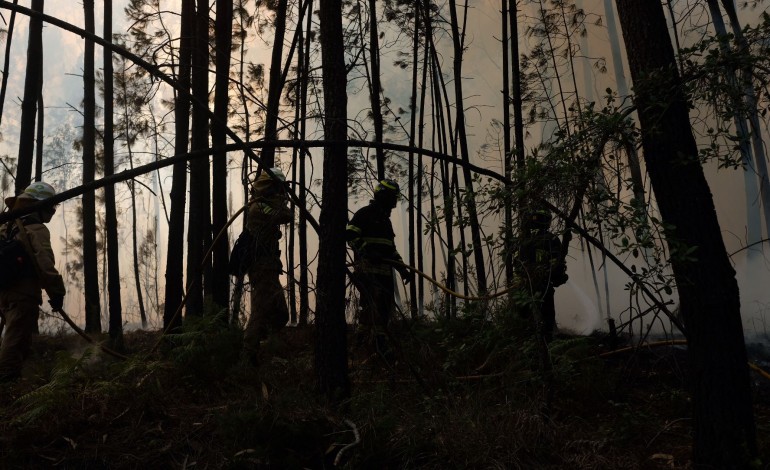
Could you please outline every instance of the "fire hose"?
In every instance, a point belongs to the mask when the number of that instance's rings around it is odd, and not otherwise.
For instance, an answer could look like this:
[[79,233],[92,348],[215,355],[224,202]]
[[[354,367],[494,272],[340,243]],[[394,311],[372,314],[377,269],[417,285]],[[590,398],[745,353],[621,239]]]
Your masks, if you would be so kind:
[[53,311],[60,314],[65,322],[71,327],[82,337],[92,344],[96,345],[104,352],[114,357],[125,361],[128,357],[120,353],[115,351],[100,343],[98,343],[80,328],[63,309],[59,309]]

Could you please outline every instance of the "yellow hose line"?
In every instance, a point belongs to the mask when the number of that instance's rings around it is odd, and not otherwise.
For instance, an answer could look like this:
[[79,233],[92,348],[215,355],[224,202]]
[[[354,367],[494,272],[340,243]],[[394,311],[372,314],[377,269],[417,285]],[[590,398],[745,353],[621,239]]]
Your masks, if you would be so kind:
[[96,341],[85,333],[82,329],[77,326],[71,318],[63,309],[59,309],[57,312],[61,315],[65,322],[69,325],[82,337],[92,344],[96,345],[103,351],[117,358],[124,360],[128,359],[128,357],[111,349],[107,347],[102,344],[96,343]]
[[446,287],[426,274],[415,268],[406,264],[393,260],[384,259],[383,262],[397,266],[404,267],[416,273],[446,293],[453,296],[464,300],[473,301],[481,301],[490,300],[507,294],[518,288],[518,285],[511,286],[509,288],[499,292],[480,297],[468,296],[458,293]]
[[670,345],[687,345],[687,340],[665,340],[649,343],[645,343],[640,345],[634,346],[625,347],[620,349],[615,350],[606,352],[599,354],[599,357],[608,357],[614,355],[637,350],[644,346],[649,347],[663,346]]
[[756,372],[766,379],[770,380],[770,373],[760,368],[760,367],[753,363],[749,362],[749,367]]

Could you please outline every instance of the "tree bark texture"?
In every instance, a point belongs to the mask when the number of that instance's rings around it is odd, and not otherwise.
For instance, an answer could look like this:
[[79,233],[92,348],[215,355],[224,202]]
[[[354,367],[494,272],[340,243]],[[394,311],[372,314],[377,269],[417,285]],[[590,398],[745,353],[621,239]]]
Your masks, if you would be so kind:
[[[228,106],[230,55],[232,43],[233,4],[232,0],[217,0],[216,7],[215,39],[216,45],[216,74],[214,108],[214,113],[220,123],[213,124],[211,129],[212,143],[214,147],[226,145],[226,133],[221,123],[227,123],[228,115]],[[227,152],[219,152],[213,155],[212,172],[213,179],[212,192],[212,236],[217,237],[228,221],[227,202]],[[229,298],[230,278],[227,268],[229,256],[229,238],[226,232],[214,241],[213,254],[213,272],[212,287],[213,301],[218,311],[229,307]],[[223,321],[229,317],[224,315]]]
[[[105,189],[105,218],[107,242],[107,250],[109,314],[108,320],[109,330],[109,335],[114,346],[121,346],[122,340],[122,311],[120,281],[118,225],[115,192],[114,185],[107,185]],[[104,130],[103,134],[104,144],[104,171],[105,177],[114,174],[115,165],[114,158],[114,140],[113,127],[114,91],[112,53],[104,49]],[[104,0],[104,38],[108,41],[112,41],[112,0]]]
[[[465,122],[463,90],[462,79],[463,43],[458,21],[456,4],[455,0],[450,0],[449,3],[454,55],[454,80],[456,104],[456,124],[462,161],[466,163],[470,161]],[[480,227],[476,207],[474,188],[471,171],[467,166],[463,166],[463,172],[469,223],[471,232],[473,251],[475,261],[478,292],[482,295],[487,292],[485,261],[482,247]],[[464,10],[466,15],[468,14],[467,1]]]
[[[101,332],[101,315],[97,249],[96,208],[94,192],[88,192],[83,195],[82,201],[83,219],[83,273],[85,301],[85,331],[89,333],[96,333]],[[94,44],[92,40],[86,39],[84,54],[84,91],[83,112],[84,116],[83,133],[83,184],[95,181],[95,111]],[[83,4],[85,16],[85,31],[94,33],[94,0],[85,0]]]
[[[376,0],[369,0],[368,4],[369,8],[369,41],[371,70],[370,91],[370,99],[373,124],[375,136],[375,142],[379,143],[383,142],[383,123],[382,108],[380,94],[382,90],[381,79],[379,41],[377,23],[377,4]],[[386,179],[385,150],[379,147],[376,150],[377,175],[379,180]]]
[[[745,468],[757,452],[747,360],[740,311],[738,285],[722,239],[711,193],[697,156],[697,148],[688,117],[688,104],[680,86],[674,55],[661,3],[634,0],[615,0],[628,54],[630,68],[636,91],[635,101],[642,130],[642,142],[646,164],[663,222],[674,227],[665,233],[679,293],[680,307],[687,334],[693,403],[695,439],[693,453],[694,465],[712,468]],[[688,248],[695,250],[686,256]]]
[[[164,329],[169,330],[178,328],[181,324],[180,310],[184,293],[184,273],[183,269],[184,249],[184,227],[187,185],[187,162],[181,162],[174,165],[170,201],[171,206],[167,250],[167,257],[165,281]],[[182,0],[181,17],[178,82],[178,87],[174,112],[175,116],[175,155],[187,153],[189,136],[191,63],[192,31],[192,24],[194,17],[194,0]]]
[[[267,141],[277,139],[277,126],[280,104],[281,93],[284,87],[282,76],[282,54],[284,46],[284,42],[286,26],[286,20],[287,0],[280,0],[276,3],[274,40],[272,52],[269,76],[268,100],[266,113],[265,128],[265,138]],[[269,167],[275,167],[275,147],[265,147],[262,152],[262,160],[265,165]]]
[[[42,81],[42,34],[43,24],[40,18],[30,18],[24,93],[21,106],[21,115],[16,178],[15,183],[15,194],[19,194],[32,182],[32,174],[35,139],[35,124],[38,102]],[[32,0],[31,9],[43,13],[44,0]]]
[[[6,40],[5,57],[4,57],[2,82],[0,85],[0,123],[2,121],[5,99],[7,91],[7,84],[8,80],[11,50],[13,34],[15,25],[16,11],[12,11],[10,15],[6,36]],[[13,3],[15,6],[18,2],[18,0],[14,0]]]
[[[350,395],[350,386],[347,367],[347,347],[345,309],[345,258],[346,248],[344,232],[347,220],[347,147],[344,143],[324,147],[322,205],[320,216],[318,272],[324,274],[318,277],[317,295],[315,365],[319,391],[335,403]],[[341,0],[321,0],[319,9],[324,105],[324,132],[326,141],[343,142],[347,139],[347,104],[346,85],[347,81],[344,54]]]
[[[210,293],[211,286],[209,284],[210,259],[204,260],[204,254],[209,245],[211,238],[210,199],[210,173],[208,160],[198,159],[190,163],[190,208],[188,220],[187,289],[186,315],[202,315],[204,307],[204,296]],[[193,41],[192,64],[192,91],[197,101],[192,111],[192,124],[191,151],[209,148],[209,118],[207,109],[201,109],[208,104],[209,28],[209,5],[207,0],[197,0]]]
[[[305,211],[301,210],[299,214],[298,227],[300,260],[299,297],[299,325],[307,325],[309,316],[308,269],[307,219]],[[301,139],[305,139],[307,134],[306,130],[307,116],[307,100],[309,84],[310,54],[313,21],[313,0],[309,0],[307,7],[307,20],[304,38],[305,44],[299,49],[303,52],[299,55],[302,69],[300,98],[301,108],[300,129],[299,134]],[[307,207],[306,172],[306,153],[303,149],[300,153],[299,178],[299,200],[303,207]]]

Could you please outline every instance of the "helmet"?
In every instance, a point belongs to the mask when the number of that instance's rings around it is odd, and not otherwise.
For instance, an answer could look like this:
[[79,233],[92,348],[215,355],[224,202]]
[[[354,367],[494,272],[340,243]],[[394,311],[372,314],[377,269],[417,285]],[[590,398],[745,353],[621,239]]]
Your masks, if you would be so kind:
[[552,220],[552,215],[548,210],[542,209],[540,210],[531,211],[528,215],[529,221],[532,229],[539,230],[546,230],[550,227]]
[[31,184],[24,190],[23,195],[27,195],[37,200],[41,201],[47,199],[56,195],[56,191],[50,184],[40,181],[38,182],[34,182]]
[[383,191],[392,193],[398,195],[400,191],[399,186],[397,182],[391,179],[384,179],[379,181],[374,191],[376,194]]
[[18,196],[14,196],[6,198],[5,201],[7,207],[12,208],[17,201],[26,201],[27,204],[37,201],[41,201],[47,199],[56,195],[56,190],[49,184],[41,181],[32,183]]
[[285,182],[286,180],[285,176],[280,168],[276,167],[272,167],[274,168],[270,168],[270,172],[274,175],[274,177],[282,182]]
[[396,207],[400,193],[398,184],[396,181],[389,179],[380,180],[374,190],[374,200],[378,203],[392,209]]
[[284,181],[285,183],[285,177],[280,168],[275,167],[269,169],[273,176],[270,176],[267,172],[263,172],[256,180],[253,185],[252,190],[254,196],[261,194],[264,194],[281,186]]

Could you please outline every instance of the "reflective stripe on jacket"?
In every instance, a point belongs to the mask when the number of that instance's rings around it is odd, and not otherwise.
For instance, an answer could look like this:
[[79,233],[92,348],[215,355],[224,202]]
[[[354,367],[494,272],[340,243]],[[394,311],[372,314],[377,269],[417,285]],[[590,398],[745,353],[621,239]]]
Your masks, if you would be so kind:
[[348,243],[354,251],[357,264],[357,271],[367,273],[387,275],[392,274],[392,266],[381,261],[387,259],[402,262],[402,259],[397,250],[394,242],[395,234],[390,220],[389,211],[383,210],[373,202],[356,212],[346,228],[346,237]]

